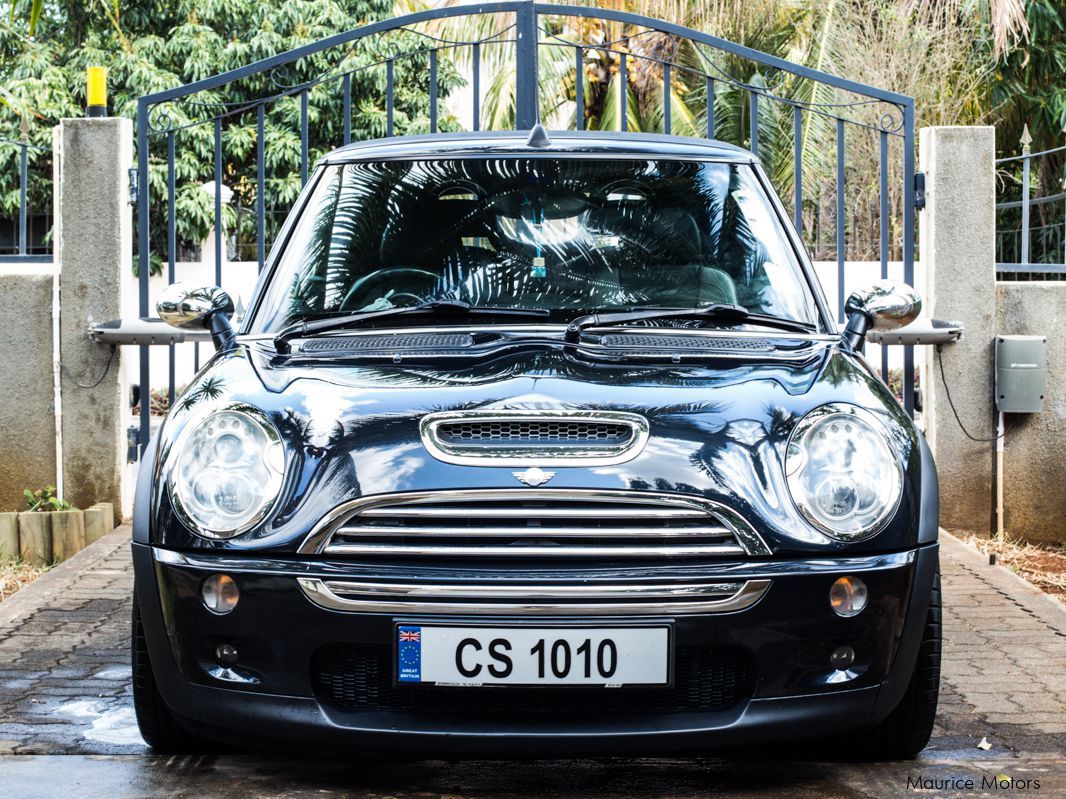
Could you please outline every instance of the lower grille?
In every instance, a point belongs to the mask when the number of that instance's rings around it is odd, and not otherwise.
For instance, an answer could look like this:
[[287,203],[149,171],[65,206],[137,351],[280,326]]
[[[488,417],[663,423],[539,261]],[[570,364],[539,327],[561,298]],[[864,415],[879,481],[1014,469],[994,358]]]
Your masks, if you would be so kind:
[[667,713],[725,711],[752,697],[756,670],[747,651],[731,647],[678,647],[672,687],[504,686],[474,688],[398,685],[393,682],[392,654],[388,645],[330,644],[318,649],[312,659],[312,684],[317,700],[340,711],[386,711],[423,716],[456,716],[465,719],[539,721],[573,720],[577,712],[594,713],[597,718],[618,718]]

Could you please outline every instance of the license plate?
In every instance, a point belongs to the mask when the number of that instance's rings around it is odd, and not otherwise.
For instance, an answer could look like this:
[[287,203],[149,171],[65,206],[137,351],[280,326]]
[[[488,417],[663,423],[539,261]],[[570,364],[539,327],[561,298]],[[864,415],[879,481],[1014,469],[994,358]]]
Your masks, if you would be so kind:
[[397,630],[397,682],[473,686],[503,684],[526,685],[661,685],[669,682],[669,627],[611,628],[507,628],[398,625]]

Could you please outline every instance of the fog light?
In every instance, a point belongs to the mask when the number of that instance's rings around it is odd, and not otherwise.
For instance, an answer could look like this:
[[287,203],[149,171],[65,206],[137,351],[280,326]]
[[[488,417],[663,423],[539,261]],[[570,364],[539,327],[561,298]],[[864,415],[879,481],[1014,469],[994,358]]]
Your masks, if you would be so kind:
[[202,588],[202,600],[205,607],[212,612],[221,615],[231,612],[237,605],[239,598],[239,591],[236,583],[229,575],[217,574],[211,576],[204,581]]
[[216,647],[215,654],[217,663],[224,668],[228,668],[236,665],[239,656],[237,650],[232,644],[226,643],[221,643]]
[[851,646],[840,646],[832,651],[829,658],[831,666],[838,670],[845,670],[851,667],[855,659],[855,652]]
[[834,582],[830,592],[830,604],[836,614],[843,617],[851,617],[856,615],[864,609],[867,603],[868,593],[865,583],[857,577],[846,576],[838,579]]

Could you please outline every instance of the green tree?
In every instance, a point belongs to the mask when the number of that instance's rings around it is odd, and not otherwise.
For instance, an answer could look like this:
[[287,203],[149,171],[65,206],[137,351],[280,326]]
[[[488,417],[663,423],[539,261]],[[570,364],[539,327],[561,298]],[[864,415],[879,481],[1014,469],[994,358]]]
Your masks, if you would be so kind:
[[[1041,151],[1066,145],[1066,82],[1061,78],[1066,71],[1066,6],[1058,0],[1029,0],[1026,7],[1028,37],[1003,55],[996,66],[991,89],[991,101],[997,124],[997,146],[1003,156],[1018,155],[1023,129],[1027,126],[1032,137],[1032,151]],[[1065,159],[1060,153],[1041,160],[1039,178],[1047,187],[1057,189],[1058,181],[1062,179]]]
[[[50,148],[51,128],[59,118],[82,115],[85,102],[85,67],[96,64],[108,67],[111,114],[134,117],[140,96],[192,82],[392,15],[388,0],[177,0],[62,0],[45,5],[38,21],[21,12],[0,28],[1,137],[15,139],[26,119],[30,142]],[[428,57],[423,39],[402,31],[384,37],[315,54],[274,72],[261,74],[158,108],[152,116],[150,178],[153,266],[165,257],[166,135],[159,131],[175,130],[178,245],[195,245],[203,239],[214,222],[213,197],[201,187],[214,177],[214,117],[223,116],[223,182],[234,190],[234,199],[225,210],[225,229],[240,240],[255,241],[256,101],[266,97],[266,161],[267,243],[300,189],[300,99],[290,88],[313,81],[308,93],[309,162],[342,143],[341,75],[351,73],[352,97],[351,129],[353,141],[385,135],[385,67],[378,65],[385,53],[415,53],[396,62],[395,133],[428,131]],[[9,216],[17,209],[17,147],[0,147],[0,205]],[[51,199],[49,152],[33,152],[32,208],[46,210]],[[443,98],[461,79],[443,60],[438,85]],[[255,248],[246,247],[240,257],[255,258]],[[30,6],[16,1],[13,9],[28,12]],[[441,128],[455,127],[453,120],[443,118]]]

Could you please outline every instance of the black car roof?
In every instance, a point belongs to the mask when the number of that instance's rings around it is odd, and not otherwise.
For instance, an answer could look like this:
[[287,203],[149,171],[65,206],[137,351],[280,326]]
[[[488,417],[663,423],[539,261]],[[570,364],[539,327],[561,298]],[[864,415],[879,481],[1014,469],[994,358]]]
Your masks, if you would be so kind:
[[321,163],[335,164],[359,161],[519,156],[524,157],[562,157],[679,158],[739,162],[753,162],[757,160],[751,152],[732,145],[714,140],[656,134],[582,131],[548,132],[550,143],[530,144],[530,131],[500,131],[496,132],[472,132],[395,137],[353,143],[333,151],[322,158]]

